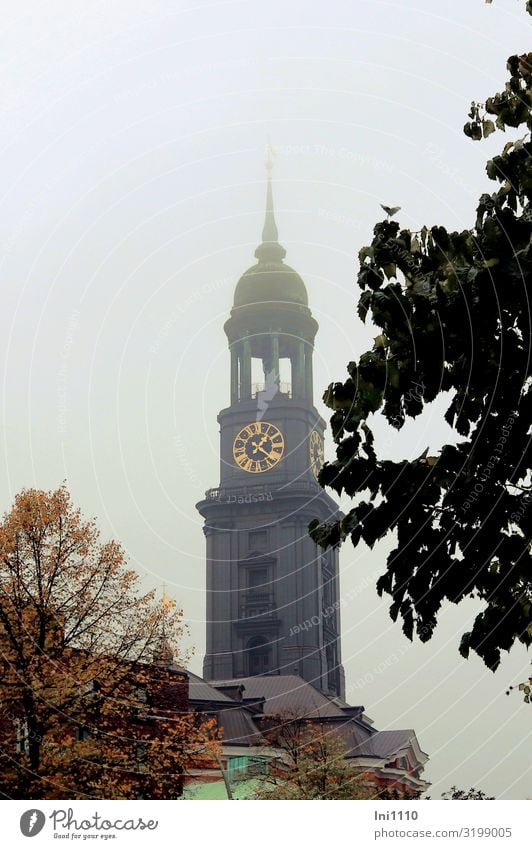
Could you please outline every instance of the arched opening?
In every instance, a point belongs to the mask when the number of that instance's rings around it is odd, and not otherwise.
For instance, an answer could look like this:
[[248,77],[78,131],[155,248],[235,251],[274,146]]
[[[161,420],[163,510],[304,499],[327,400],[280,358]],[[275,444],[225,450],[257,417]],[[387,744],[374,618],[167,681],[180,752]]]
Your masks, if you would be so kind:
[[265,637],[261,636],[250,638],[247,645],[248,667],[248,674],[251,676],[258,676],[266,674],[271,671],[271,647]]

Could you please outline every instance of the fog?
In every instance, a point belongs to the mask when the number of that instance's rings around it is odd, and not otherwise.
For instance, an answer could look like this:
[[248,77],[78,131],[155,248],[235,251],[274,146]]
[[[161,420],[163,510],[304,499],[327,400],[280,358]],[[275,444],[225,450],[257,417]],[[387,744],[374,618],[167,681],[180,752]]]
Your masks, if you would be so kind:
[[[6,510],[21,487],[53,488],[66,480],[74,500],[87,516],[96,516],[103,535],[119,538],[147,588],[165,586],[182,607],[190,629],[191,669],[200,673],[204,648],[205,562],[201,518],[193,506],[219,479],[217,412],[229,403],[229,356],[223,329],[238,278],[250,264],[261,234],[265,191],[264,150],[268,137],[275,147],[274,194],[280,241],[307,286],[311,308],[320,325],[315,352],[315,395],[320,413],[329,418],[320,398],[329,381],[344,379],[346,363],[371,346],[375,330],[356,318],[356,255],[383,214],[379,203],[401,205],[400,224],[413,228],[439,223],[458,230],[472,225],[477,196],[489,186],[483,163],[507,141],[500,133],[479,145],[461,133],[471,99],[481,100],[503,86],[507,56],[530,49],[530,25],[521,0],[472,0],[285,2],[159,2],[9,2],[3,1],[2,34],[0,260],[1,264],[2,460],[0,507]],[[435,797],[454,783],[505,798],[532,797],[530,708],[504,690],[529,674],[530,655],[517,646],[493,675],[476,656],[465,662],[457,653],[460,637],[476,613],[474,602],[443,608],[435,637],[427,644],[409,643],[386,613],[390,601],[378,598],[374,587],[392,541],[373,549],[346,547],[342,554],[343,651],[348,701],[364,706],[379,728],[413,728],[430,759],[426,773]],[[377,424],[380,445],[389,457],[413,457],[455,438],[442,419],[443,400],[398,434]]]

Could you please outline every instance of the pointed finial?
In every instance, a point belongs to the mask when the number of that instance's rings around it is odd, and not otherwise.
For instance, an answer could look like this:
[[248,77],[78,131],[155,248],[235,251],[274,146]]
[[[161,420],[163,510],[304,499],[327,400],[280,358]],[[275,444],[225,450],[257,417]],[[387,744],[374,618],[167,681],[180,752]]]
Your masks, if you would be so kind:
[[278,233],[274,215],[273,202],[272,182],[271,178],[274,161],[274,149],[270,141],[267,142],[266,154],[267,188],[266,209],[264,226],[262,236],[264,242],[278,242]]
[[174,660],[173,652],[167,638],[166,631],[166,622],[167,614],[174,608],[174,602],[166,592],[166,583],[162,584],[162,596],[161,600],[162,608],[162,626],[159,640],[154,652],[153,662],[156,664],[163,667],[171,666]]
[[167,584],[163,583],[162,588],[162,606],[165,612],[171,609],[173,605],[173,603],[170,597],[167,593],[166,589],[166,585]]
[[278,232],[275,220],[273,201],[272,181],[271,177],[275,158],[275,149],[268,138],[266,149],[266,159],[265,163],[267,175],[267,183],[266,206],[264,225],[262,233],[262,244],[256,249],[255,256],[260,260],[282,260],[286,254],[285,250],[278,242]]
[[271,143],[269,136],[268,137],[268,141],[266,147],[266,158],[265,163],[267,174],[268,179],[271,179],[272,172],[276,154],[276,150]]

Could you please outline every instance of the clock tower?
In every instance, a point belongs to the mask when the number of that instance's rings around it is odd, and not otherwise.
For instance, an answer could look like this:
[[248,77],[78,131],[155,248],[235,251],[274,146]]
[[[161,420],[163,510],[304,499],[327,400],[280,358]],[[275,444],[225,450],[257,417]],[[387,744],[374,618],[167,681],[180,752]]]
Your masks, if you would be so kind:
[[338,517],[338,506],[315,480],[322,463],[325,423],[313,405],[312,356],[318,325],[309,308],[306,288],[300,276],[284,262],[286,250],[279,244],[273,206],[270,165],[268,172],[265,222],[260,246],[255,250],[256,263],[243,274],[236,286],[231,314],[224,327],[230,350],[230,405],[217,416],[220,427],[220,485],[208,491],[197,507],[204,520],[207,551],[207,651],[204,661],[204,679],[224,680],[261,675],[299,675],[326,694],[344,696],[344,678],[340,654],[340,621],[338,552],[319,550],[306,531],[313,517],[325,522]]

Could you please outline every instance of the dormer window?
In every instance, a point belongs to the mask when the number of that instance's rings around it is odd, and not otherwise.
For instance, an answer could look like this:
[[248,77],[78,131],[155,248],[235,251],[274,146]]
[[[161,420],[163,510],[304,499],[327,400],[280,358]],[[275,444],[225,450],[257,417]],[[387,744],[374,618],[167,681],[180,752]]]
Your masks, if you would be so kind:
[[139,720],[143,720],[147,719],[148,713],[147,707],[148,699],[148,690],[146,686],[137,684],[134,688],[133,693],[134,701],[137,703],[133,709],[134,716]]
[[146,770],[145,758],[146,756],[146,747],[144,743],[139,743],[136,747],[137,771],[143,774]]
[[135,694],[138,701],[145,703],[147,702],[147,687],[143,685],[137,685],[136,687]]
[[16,751],[21,754],[28,752],[28,746],[29,734],[27,721],[23,720],[17,720],[15,724],[16,728]]
[[91,735],[90,729],[86,726],[77,726],[76,731],[76,742],[83,742],[89,739]]

